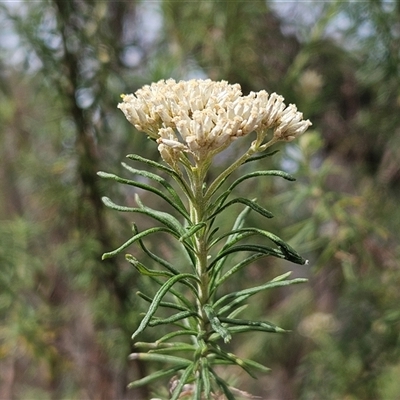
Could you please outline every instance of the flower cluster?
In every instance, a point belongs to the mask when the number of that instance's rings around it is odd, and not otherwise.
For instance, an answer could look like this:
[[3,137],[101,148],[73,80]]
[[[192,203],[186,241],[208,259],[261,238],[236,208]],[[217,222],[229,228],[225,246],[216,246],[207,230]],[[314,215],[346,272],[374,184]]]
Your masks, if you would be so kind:
[[269,129],[273,129],[275,140],[282,140],[289,141],[301,134],[311,125],[310,121],[303,120],[303,116],[294,105],[285,106],[283,97],[274,93],[270,95],[265,91],[253,92],[246,96],[242,95],[240,85],[236,84],[232,85],[224,81],[215,82],[210,80],[200,80],[196,79],[177,82],[172,79],[160,81],[143,87],[134,94],[122,95],[123,101],[118,106],[124,113],[127,119],[140,131],[146,132],[149,136],[157,140],[162,158],[169,164],[175,164],[183,152],[191,154],[198,164],[226,148],[235,139],[255,131],[259,135],[264,137]]

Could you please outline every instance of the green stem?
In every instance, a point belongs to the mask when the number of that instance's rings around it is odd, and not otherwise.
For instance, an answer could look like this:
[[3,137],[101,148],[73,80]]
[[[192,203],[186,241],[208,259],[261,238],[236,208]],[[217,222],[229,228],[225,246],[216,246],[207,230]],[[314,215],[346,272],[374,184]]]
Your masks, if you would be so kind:
[[193,226],[197,226],[203,223],[204,227],[195,232],[193,237],[196,256],[196,263],[195,267],[197,279],[197,295],[196,304],[198,319],[198,323],[197,328],[199,336],[195,341],[197,349],[196,365],[194,373],[200,376],[207,374],[202,379],[208,379],[209,370],[201,367],[206,360],[205,357],[208,352],[208,336],[210,333],[210,325],[208,317],[204,309],[210,300],[210,277],[208,269],[208,254],[209,250],[208,235],[210,227],[209,215],[210,211],[210,200],[212,196],[229,175],[250,158],[255,153],[264,150],[277,141],[273,138],[263,146],[262,142],[265,136],[259,135],[247,152],[241,156],[238,160],[225,170],[215,179],[206,191],[204,185],[208,169],[210,165],[209,160],[189,168],[185,165],[190,184],[191,193],[190,200],[190,219]]
[[[198,287],[197,311],[200,317],[199,324],[199,332],[206,330],[207,318],[202,307],[207,303],[209,296],[209,278],[207,269],[208,257],[207,234],[208,227],[206,226],[195,233],[196,265],[196,273],[199,280]],[[205,214],[206,206],[206,200],[204,196],[203,186],[204,182],[204,169],[198,168],[194,168],[192,171],[192,178],[193,202],[191,206],[191,219],[193,224],[196,225],[203,222],[206,222],[207,218]]]

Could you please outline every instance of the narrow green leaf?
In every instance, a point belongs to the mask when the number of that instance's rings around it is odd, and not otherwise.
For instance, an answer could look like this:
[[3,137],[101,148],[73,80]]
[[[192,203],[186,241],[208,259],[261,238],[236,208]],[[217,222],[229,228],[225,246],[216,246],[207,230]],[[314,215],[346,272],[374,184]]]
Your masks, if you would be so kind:
[[276,277],[271,280],[270,282],[279,282],[284,280],[292,274],[292,271],[289,271]]
[[[224,313],[228,311],[234,306],[235,306],[245,300],[251,296],[245,295],[237,297],[229,304],[229,306],[228,307],[224,307],[220,309],[218,313],[219,315]],[[276,277],[269,282],[272,282],[282,281],[285,279],[289,276],[290,276],[291,272],[287,272],[287,273],[281,275],[277,277]]]
[[222,390],[227,400],[236,400],[229,388],[228,384],[221,378],[211,369],[210,369],[214,377],[214,378],[218,385]]
[[[176,309],[182,311],[190,311],[188,308],[179,304],[168,302],[160,302],[159,306],[162,307]],[[150,303],[152,302],[153,298],[139,291],[135,293],[143,299],[149,302]]]
[[286,281],[273,284],[268,286],[269,287],[263,287],[265,286],[255,288],[254,292],[239,295],[239,294],[236,296],[232,296],[233,300],[219,310],[219,314],[222,314],[231,310],[236,305],[241,303],[245,300],[246,300],[253,295],[263,290],[265,290],[270,289],[274,287],[278,287],[287,286],[291,284],[300,283],[305,282],[302,280],[297,280],[298,278],[296,280]]
[[167,324],[171,324],[178,321],[186,318],[191,317],[196,315],[196,313],[192,311],[184,311],[177,313],[167,318],[156,318],[149,321],[148,326],[153,327],[158,325]]
[[[167,261],[148,250],[144,243],[141,239],[139,239],[139,243],[142,249],[149,257],[155,261],[160,265],[164,267],[174,274],[176,275],[180,272],[176,269]],[[132,229],[134,234],[138,234],[138,228],[137,230],[136,224],[133,224],[133,228]]]
[[229,353],[221,349],[218,345],[214,344],[212,348],[212,351],[216,353],[219,358],[232,362],[230,363],[239,366],[255,379],[256,379],[256,377],[248,366],[243,360],[232,353]]
[[[148,250],[144,244],[143,241],[139,240],[139,243],[141,247],[145,252],[147,254],[154,260],[166,268],[170,271],[175,275],[178,275],[180,272],[177,270],[170,264],[165,260],[159,257],[153,253]],[[170,293],[174,295],[178,299],[190,309],[191,305],[190,301],[182,294],[178,292],[171,288]],[[194,296],[198,297],[197,288],[188,282],[187,281],[187,286],[193,291]],[[159,281],[154,277],[151,278],[161,285],[163,283]]]
[[103,204],[112,209],[119,211],[125,212],[129,212],[133,210],[134,213],[136,209],[134,208],[123,206],[118,205],[111,201],[112,200],[105,196],[103,196],[102,199]]
[[247,245],[242,245],[234,246],[225,250],[220,252],[210,264],[207,270],[211,270],[219,260],[225,257],[230,254],[237,252],[242,252],[246,251],[252,252],[261,253],[265,255],[270,255],[279,258],[284,259],[284,254],[280,250],[265,246],[257,245],[245,244]]
[[243,163],[245,164],[251,162],[260,160],[265,158],[268,157],[272,156],[279,152],[279,150],[277,150],[264,154],[258,155],[250,158]]
[[[193,400],[202,400],[204,399],[203,394],[203,382],[202,375],[198,375],[196,376],[195,387],[195,391],[193,396]],[[211,397],[209,395],[208,397],[204,389],[204,393],[207,399]]]
[[245,304],[241,306],[232,311],[228,316],[228,318],[234,318],[238,315],[244,310],[247,308],[248,308],[248,304]]
[[[214,268],[210,279],[210,283],[211,293],[216,289],[215,285],[215,281],[220,277],[220,273],[228,257],[226,257],[219,260]],[[236,219],[233,225],[232,230],[234,231],[239,229],[243,227],[245,220],[247,216],[252,209],[246,206],[239,214]],[[224,246],[221,250],[225,250],[227,248],[232,246],[236,242],[237,238],[237,234],[230,232]],[[212,235],[210,235],[209,240],[210,243],[209,248],[211,248],[221,239],[219,238],[212,242],[211,243]],[[213,234],[217,231],[215,229],[212,234]]]
[[266,321],[254,321],[241,319],[237,319],[227,318],[219,316],[220,321],[227,324],[244,326],[253,327],[261,327],[266,329],[270,329],[275,332],[285,332],[285,330],[281,328],[276,325]]
[[155,161],[148,159],[145,158],[135,154],[130,154],[125,157],[127,158],[135,161],[139,161],[147,164],[158,169],[162,170],[170,175],[177,175],[177,174],[174,170],[169,167]]
[[170,277],[174,275],[170,272],[155,270],[151,270],[146,267],[136,259],[136,258],[129,254],[125,254],[125,258],[129,263],[135,267],[140,274],[147,276],[152,276],[161,277],[159,276],[166,277]]
[[[214,308],[216,308],[221,304],[227,300],[240,298],[245,295],[247,298],[261,291],[276,287],[285,286],[292,284],[301,283],[308,280],[301,278],[296,278],[292,280],[284,280],[291,274],[289,272],[279,276],[268,282],[262,285],[246,289],[228,294],[219,299],[215,304],[214,302]],[[217,314],[221,314],[221,310],[220,312]]]
[[196,347],[194,345],[186,344],[181,344],[183,345],[179,345],[171,347],[160,349],[156,349],[148,351],[151,353],[155,353],[166,354],[172,352],[188,352],[193,353],[196,351]]
[[121,163],[123,167],[133,174],[137,174],[157,182],[163,186],[168,192],[172,197],[174,201],[179,208],[186,216],[185,218],[189,220],[190,219],[185,207],[185,206],[182,202],[181,198],[169,182],[160,176],[156,174],[147,171],[135,169],[125,163]]
[[116,250],[109,252],[103,254],[102,257],[103,260],[114,256],[120,253],[132,244],[137,241],[139,241],[143,238],[151,234],[161,232],[165,232],[170,234],[176,237],[176,233],[168,228],[162,227],[154,227],[156,228],[151,228],[144,231],[135,235],[118,248]]
[[[172,264],[160,257],[155,254],[149,250],[147,248],[142,240],[139,240],[139,243],[143,251],[151,258],[159,264],[175,274],[179,273],[179,272]],[[183,253],[187,258],[188,263],[192,266],[194,272],[195,271],[196,257],[195,253],[192,247],[186,242],[184,242],[184,245],[185,253]]]
[[[245,207],[239,214],[234,223],[232,229],[232,231],[236,231],[242,228],[245,222],[245,221],[249,214],[251,210],[251,208],[249,207]],[[228,243],[230,239],[236,235],[234,232],[233,234],[228,237]],[[257,199],[253,199],[254,202]]]
[[[208,236],[207,243],[212,243],[212,241],[214,236],[219,229],[219,227],[214,228],[211,232],[210,232]],[[212,246],[212,244],[208,247],[211,248]],[[211,227],[211,224],[210,225]]]
[[186,344],[185,342],[164,343],[151,342],[135,342],[134,345],[135,348],[149,350],[159,349],[163,349],[171,347],[174,347],[175,345]]
[[165,335],[156,341],[156,343],[163,343],[175,337],[179,336],[183,336],[187,335],[197,337],[199,336],[199,332],[195,330],[186,329],[182,329],[182,330],[171,332]]
[[133,339],[146,328],[149,322],[155,313],[159,306],[160,301],[165,295],[176,283],[180,281],[195,278],[192,274],[185,273],[178,275],[172,277],[165,282],[157,292],[145,316],[141,322],[137,330],[133,333],[132,338]]
[[267,256],[263,253],[255,253],[240,262],[236,264],[225,273],[221,278],[216,281],[214,285],[212,285],[213,289],[213,292],[224,282],[231,276],[253,262]]
[[203,357],[200,360],[201,371],[201,375],[200,375],[202,383],[203,383],[204,391],[205,398],[210,398],[211,394],[211,387],[210,374],[208,362],[207,358]]
[[[186,342],[176,342],[168,343],[148,342],[135,342],[134,345],[135,348],[141,348],[151,350],[159,349],[160,350],[166,349],[178,346],[188,345]],[[191,346],[193,346],[194,345],[189,345]]]
[[271,369],[257,362],[250,359],[244,358],[240,358],[235,356],[240,362],[242,365],[246,365],[246,366],[257,370],[263,373],[267,373],[271,371]]
[[128,389],[131,389],[150,384],[151,383],[157,380],[167,377],[176,373],[180,370],[186,367],[184,366],[186,365],[180,365],[173,367],[173,368],[160,370],[146,376],[145,377],[135,381],[128,384]]
[[126,156],[128,158],[132,160],[143,162],[149,165],[161,170],[165,172],[169,175],[177,182],[184,192],[188,198],[192,199],[192,195],[191,192],[186,183],[178,173],[172,169],[164,165],[154,161],[142,157],[134,154],[131,154]]
[[260,171],[254,171],[244,175],[240,177],[231,184],[229,188],[231,190],[235,187],[242,182],[246,180],[254,177],[265,176],[275,176],[280,177],[286,180],[293,181],[297,180],[296,179],[296,178],[289,174],[283,171],[277,170],[264,170]]
[[165,225],[176,232],[180,238],[184,234],[185,230],[181,223],[174,217],[168,213],[156,210],[146,206],[142,203],[138,194],[135,194],[135,199],[141,210],[146,214],[152,217]]
[[152,361],[172,364],[178,366],[178,365],[182,367],[183,366],[185,367],[192,364],[192,362],[191,361],[181,357],[174,356],[154,353],[131,353],[129,356],[129,360],[133,360]]
[[[254,331],[259,331],[273,333],[286,333],[291,331],[280,328],[280,330],[276,330],[276,329],[265,326],[249,326],[245,325],[241,326],[239,325],[237,326],[232,326],[228,328],[227,328],[229,332],[233,334],[242,333],[246,333]],[[217,333],[213,333],[209,338],[209,342],[214,341],[219,339],[220,335]]]
[[212,327],[223,339],[226,344],[230,341],[232,337],[228,330],[222,325],[217,315],[217,314],[212,306],[208,304],[207,304],[203,306],[203,308]]
[[183,388],[185,384],[189,382],[190,377],[193,372],[195,364],[193,363],[189,365],[188,366],[182,374],[179,380],[179,382],[173,392],[170,400],[178,400]]
[[220,208],[222,206],[229,195],[237,185],[246,180],[254,177],[265,176],[278,176],[290,181],[295,181],[294,177],[282,171],[276,170],[267,170],[263,171],[255,171],[244,175],[240,177],[231,184],[227,190],[220,195],[218,197],[215,201],[214,204],[216,208]]
[[214,240],[212,244],[213,246],[219,242],[225,239],[226,239],[226,242],[220,251],[221,252],[231,247],[236,243],[250,236],[255,235],[255,233],[250,232],[242,231],[242,229],[237,229],[239,230],[233,230],[220,236]]
[[201,223],[194,225],[187,229],[187,232],[179,238],[179,241],[183,242],[185,240],[189,238],[195,234],[197,232],[206,226],[208,225],[204,222],[201,222]]
[[[114,203],[107,197],[102,197],[102,200],[105,205],[110,208],[118,211],[125,212],[141,213],[147,215],[156,220],[160,222],[169,228],[176,236],[178,238],[184,233],[184,229],[177,219],[167,213],[155,210],[148,207],[142,206],[138,208],[123,206],[118,205]],[[138,196],[135,197],[138,199]]]
[[305,264],[306,260],[301,257],[294,249],[280,238],[272,233],[261,229],[253,228],[245,228],[240,230],[242,232],[253,232],[256,234],[266,237],[272,241],[278,246],[285,256],[285,259],[292,262],[303,265]]
[[[236,242],[250,236],[255,235],[259,235],[267,238],[276,244],[279,248],[284,256],[286,260],[299,264],[304,265],[306,261],[298,253],[298,252],[280,238],[274,234],[270,232],[261,229],[255,228],[240,228],[222,236],[217,239],[216,242],[222,239],[227,236],[231,237],[232,234],[237,235],[235,236]],[[225,245],[222,249],[226,249],[229,246]],[[234,243],[231,239],[228,244]]]
[[271,369],[255,361],[245,358],[247,359],[242,359],[242,360],[246,365],[259,371],[263,373],[267,373],[271,371]]
[[[157,277],[170,277],[179,274],[174,274],[170,272],[155,270],[151,270],[147,268],[134,257],[132,255],[128,254],[125,257],[127,261],[133,265],[138,271],[140,274],[154,278]],[[192,283],[185,280],[182,283],[189,287],[194,294],[198,293],[197,292],[197,289]],[[195,275],[191,275],[195,281],[197,279]],[[155,279],[157,283],[161,284],[163,283]],[[171,293],[175,294],[176,293],[172,290],[171,289]]]
[[[176,210],[187,220],[191,220],[185,208],[182,203],[177,201],[175,197],[171,199],[158,189],[142,182],[136,181],[131,180],[120,177],[114,174],[98,171],[97,175],[103,178],[113,180],[118,182],[124,184],[139,188],[153,193],[160,197],[173,207]],[[122,163],[126,168],[127,164]],[[139,171],[138,169],[134,171]],[[176,197],[178,195],[175,193]]]
[[267,218],[272,218],[273,214],[269,211],[259,205],[254,201],[246,198],[239,197],[239,198],[232,199],[232,200],[225,204],[217,208],[214,213],[210,216],[210,219],[215,217],[218,215],[227,208],[234,204],[239,203],[243,204],[255,211],[261,215]]
[[[235,233],[231,234],[231,232],[216,239],[214,243],[216,243],[221,240],[228,236],[225,244],[219,252],[216,259],[212,262],[215,262],[215,265],[209,266],[210,270],[212,267],[212,275],[210,281],[210,287],[216,289],[215,285],[215,281],[219,278],[222,270],[228,259],[228,255],[232,252],[241,251],[239,247],[235,247],[236,250],[230,251],[229,249],[233,248],[233,245],[247,237],[252,235],[252,233],[240,233],[242,234]],[[258,253],[260,258],[270,255],[270,251],[266,253],[265,251],[262,253]],[[230,267],[229,270],[233,269],[235,267]],[[244,261],[242,266],[243,268],[245,263]]]

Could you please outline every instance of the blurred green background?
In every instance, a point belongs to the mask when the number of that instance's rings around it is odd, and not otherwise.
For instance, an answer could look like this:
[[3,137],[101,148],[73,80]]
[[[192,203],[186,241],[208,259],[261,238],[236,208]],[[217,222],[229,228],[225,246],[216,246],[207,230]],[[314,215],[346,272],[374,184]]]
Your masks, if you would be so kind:
[[[400,201],[400,1],[375,1],[286,2],[274,1],[148,1],[40,0],[0,2],[0,399],[150,399],[153,395],[165,396],[168,384],[128,392],[125,385],[146,374],[152,366],[126,360],[132,345],[130,337],[147,305],[135,295],[137,290],[153,291],[150,283],[140,278],[121,257],[101,262],[101,253],[114,249],[131,235],[131,222],[146,226],[147,220],[106,210],[99,199],[106,193],[123,204],[132,204],[134,192],[96,177],[98,169],[122,174],[120,164],[129,152],[158,160],[157,147],[134,129],[116,107],[122,93],[132,93],[144,84],[170,77],[177,79],[204,78],[240,83],[244,94],[263,89],[284,95],[287,104],[294,103],[314,125],[301,139],[279,148],[280,153],[259,162],[259,169],[282,169],[297,176],[294,184],[269,177],[240,187],[276,215],[271,221],[254,221],[288,241],[311,263],[305,267],[272,260],[250,266],[231,285],[248,287],[290,269],[296,276],[309,277],[309,283],[256,296],[247,312],[249,317],[272,321],[293,331],[282,336],[261,333],[236,338],[230,345],[239,356],[252,357],[272,368],[271,374],[255,380],[236,370],[228,379],[236,386],[269,400],[357,400],[391,400],[400,399]],[[150,246],[173,261],[174,250],[162,237]],[[143,199],[157,208],[157,199],[143,193]],[[158,335],[149,328],[143,340],[154,340]],[[130,248],[130,252],[141,258],[140,249]]]

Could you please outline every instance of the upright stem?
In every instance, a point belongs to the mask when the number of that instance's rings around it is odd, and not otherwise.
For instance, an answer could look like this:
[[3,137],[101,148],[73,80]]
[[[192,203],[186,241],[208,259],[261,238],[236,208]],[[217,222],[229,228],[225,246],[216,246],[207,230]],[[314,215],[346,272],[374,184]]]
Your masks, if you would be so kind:
[[[218,176],[205,192],[204,187],[205,177],[210,163],[206,161],[204,163],[191,168],[188,172],[190,177],[192,196],[190,208],[190,216],[192,224],[196,225],[207,220],[207,206],[213,194],[228,176],[236,169],[251,157],[255,152],[262,151],[277,141],[274,138],[262,146],[263,135],[257,138],[257,139],[245,154],[244,154],[235,162]],[[208,302],[210,294],[209,288],[208,259],[208,249],[207,240],[208,226],[206,226],[195,233],[195,246],[197,253],[197,259],[196,272],[199,279],[198,287],[197,312],[200,317],[199,328],[199,332],[203,331],[207,331],[208,320],[203,307]]]
[[[196,273],[199,279],[198,288],[197,310],[200,317],[199,328],[200,331],[206,331],[207,319],[203,307],[208,302],[209,294],[209,278],[207,269],[208,255],[207,237],[206,237],[208,229],[204,227],[195,234],[195,244],[197,255]],[[204,171],[197,169],[193,169],[192,181],[193,201],[191,207],[191,221],[195,225],[206,221],[206,201],[203,190],[204,176]]]

